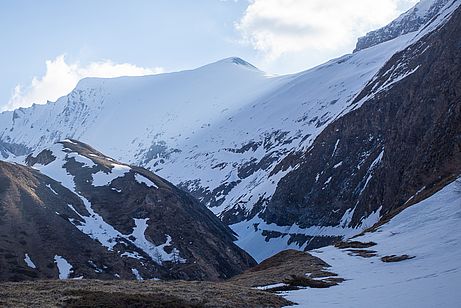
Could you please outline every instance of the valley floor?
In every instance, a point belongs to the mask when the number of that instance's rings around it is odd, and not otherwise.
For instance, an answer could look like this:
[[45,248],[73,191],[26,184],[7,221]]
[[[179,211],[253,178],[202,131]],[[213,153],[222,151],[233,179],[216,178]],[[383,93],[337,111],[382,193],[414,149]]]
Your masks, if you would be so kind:
[[48,281],[41,281],[17,283],[0,283],[0,307],[7,307],[281,307],[292,303],[274,294],[250,288],[227,283],[197,282],[174,281],[170,282],[150,281],[111,281],[89,280],[69,280],[63,281],[52,280]]

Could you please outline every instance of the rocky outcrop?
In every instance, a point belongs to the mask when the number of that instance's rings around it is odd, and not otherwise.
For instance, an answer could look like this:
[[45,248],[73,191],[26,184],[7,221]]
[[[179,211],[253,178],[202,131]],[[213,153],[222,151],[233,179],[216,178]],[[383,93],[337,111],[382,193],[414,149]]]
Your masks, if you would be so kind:
[[355,52],[368,48],[393,39],[399,36],[412,32],[417,31],[420,29],[440,12],[441,8],[450,2],[455,2],[452,0],[422,0],[414,7],[386,26],[377,30],[369,32],[363,37],[359,38],[354,51]]
[[235,236],[229,228],[221,223],[214,214],[190,196],[163,179],[142,168],[121,164],[84,144],[74,140],[67,140],[35,155],[31,155],[25,160],[29,167],[2,162],[0,166],[0,248],[0,280],[19,280],[43,278],[56,278],[63,275],[59,262],[70,265],[66,278],[129,279],[173,279],[216,280],[227,278],[239,273],[256,263],[253,259],[233,243]]

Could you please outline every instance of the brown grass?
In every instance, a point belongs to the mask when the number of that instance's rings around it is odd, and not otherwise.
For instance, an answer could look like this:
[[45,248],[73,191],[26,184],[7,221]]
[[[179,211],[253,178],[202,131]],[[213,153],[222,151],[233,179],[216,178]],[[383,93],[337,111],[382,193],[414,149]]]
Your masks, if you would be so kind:
[[0,283],[0,307],[15,307],[143,307],[280,307],[292,304],[292,303],[274,294],[228,283],[197,282],[175,281],[168,282],[164,281],[145,281],[141,282],[133,281],[114,281],[80,280],[54,281],[40,281],[17,283]]
[[[264,286],[279,283],[285,283],[289,286],[271,289],[271,292],[297,289],[299,287],[309,287],[330,286],[335,285],[343,280],[340,278],[327,278],[338,275],[330,272],[326,269],[330,266],[322,260],[309,254],[309,253],[293,250],[286,250],[264,261],[258,265],[248,270],[243,273],[232,278],[227,282],[249,287]],[[314,278],[326,278],[324,279],[312,279]]]

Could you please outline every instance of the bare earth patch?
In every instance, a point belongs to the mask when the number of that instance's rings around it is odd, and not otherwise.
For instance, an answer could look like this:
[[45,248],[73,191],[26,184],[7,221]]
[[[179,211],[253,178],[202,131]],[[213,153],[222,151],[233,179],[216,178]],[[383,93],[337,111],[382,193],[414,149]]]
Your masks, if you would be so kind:
[[410,256],[406,254],[398,256],[395,255],[385,256],[381,258],[382,261],[387,263],[392,262],[399,262],[401,261],[415,258],[415,256]]
[[376,243],[372,242],[368,242],[350,241],[338,241],[334,246],[340,249],[345,249],[350,248],[355,249],[359,249],[368,248],[377,245]]
[[373,250],[359,249],[348,249],[348,255],[355,256],[359,256],[365,258],[369,258],[377,256],[377,252]]

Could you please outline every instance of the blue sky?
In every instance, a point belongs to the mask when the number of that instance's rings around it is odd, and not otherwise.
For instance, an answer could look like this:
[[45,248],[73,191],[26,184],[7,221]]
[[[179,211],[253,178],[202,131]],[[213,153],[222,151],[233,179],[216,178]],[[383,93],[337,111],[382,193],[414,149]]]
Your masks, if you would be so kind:
[[135,75],[193,68],[230,56],[238,56],[271,73],[284,74],[303,70],[352,50],[357,37],[388,22],[413,5],[417,0],[237,0],[134,0],[130,1],[112,0],[16,0],[0,2],[0,36],[2,43],[0,62],[2,69],[0,88],[0,108],[10,108],[53,100],[71,90],[76,80],[87,75],[102,76]]

